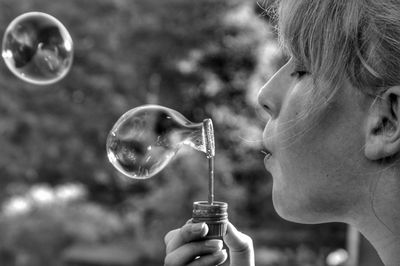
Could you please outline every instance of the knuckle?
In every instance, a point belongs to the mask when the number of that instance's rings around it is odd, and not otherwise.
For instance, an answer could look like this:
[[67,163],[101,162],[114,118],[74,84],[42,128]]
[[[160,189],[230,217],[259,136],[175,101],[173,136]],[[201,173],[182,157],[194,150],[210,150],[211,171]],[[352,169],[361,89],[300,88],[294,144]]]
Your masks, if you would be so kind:
[[177,232],[177,229],[170,231],[164,236],[164,242],[166,246],[169,242],[174,236]]
[[204,266],[215,265],[219,265],[225,261],[223,258],[219,258],[215,256],[209,255],[207,256],[203,256],[198,259],[195,260],[189,264],[187,265],[190,266]]
[[182,239],[186,242],[190,240],[191,238],[191,225],[189,224],[187,224],[185,225],[179,229],[179,233]]
[[244,239],[244,240],[249,248],[251,246],[253,245],[253,241],[252,238],[246,235]]
[[238,246],[235,251],[237,253],[243,253],[247,252],[252,248],[253,244],[253,242],[252,238],[248,236],[243,234],[241,238],[241,240]]
[[199,242],[193,242],[185,245],[185,250],[186,254],[190,254],[191,255],[189,256],[194,258],[205,254],[209,252],[210,252],[204,245],[203,243]]
[[164,260],[164,266],[176,266],[178,265],[174,265],[173,261],[171,260],[171,256],[167,255]]
[[169,241],[169,239],[170,235],[169,237],[170,232],[168,233],[164,236],[164,244],[167,245]]
[[205,264],[204,260],[202,258],[198,258],[200,259],[195,260],[189,264],[187,265],[190,266],[205,266],[208,264]]
[[188,253],[192,254],[196,254],[200,252],[201,250],[201,248],[198,243],[191,243],[187,245],[188,251]]

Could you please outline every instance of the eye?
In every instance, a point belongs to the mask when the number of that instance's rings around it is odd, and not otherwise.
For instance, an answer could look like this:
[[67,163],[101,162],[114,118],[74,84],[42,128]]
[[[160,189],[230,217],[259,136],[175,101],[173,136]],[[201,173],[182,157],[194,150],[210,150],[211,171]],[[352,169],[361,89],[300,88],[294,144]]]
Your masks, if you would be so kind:
[[310,73],[304,65],[300,60],[296,60],[296,59],[292,57],[292,63],[293,69],[290,75],[292,77],[297,78],[295,79],[300,79],[304,77],[305,75],[309,75]]
[[292,77],[296,77],[294,78],[300,79],[304,76],[310,74],[310,73],[304,70],[297,70],[293,72],[289,75]]

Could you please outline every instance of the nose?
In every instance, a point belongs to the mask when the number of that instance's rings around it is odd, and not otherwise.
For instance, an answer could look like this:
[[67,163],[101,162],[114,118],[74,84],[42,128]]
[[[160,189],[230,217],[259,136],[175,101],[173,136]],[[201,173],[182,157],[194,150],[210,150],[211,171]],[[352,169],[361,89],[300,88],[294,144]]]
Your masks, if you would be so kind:
[[267,112],[271,119],[275,119],[279,114],[287,89],[289,86],[289,82],[288,78],[285,78],[285,74],[287,66],[287,64],[284,66],[270,78],[268,82],[261,88],[258,94],[258,102],[261,107]]

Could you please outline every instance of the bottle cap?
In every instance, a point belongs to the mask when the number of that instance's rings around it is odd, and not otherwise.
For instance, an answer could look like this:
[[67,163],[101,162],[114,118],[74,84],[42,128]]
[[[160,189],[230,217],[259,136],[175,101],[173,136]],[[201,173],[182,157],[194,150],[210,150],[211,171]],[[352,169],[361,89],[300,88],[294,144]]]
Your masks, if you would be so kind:
[[195,223],[204,222],[208,225],[209,231],[205,238],[220,238],[226,234],[228,217],[227,208],[228,210],[228,204],[224,202],[214,201],[213,204],[209,204],[208,201],[198,201],[193,203],[193,207],[192,220]]

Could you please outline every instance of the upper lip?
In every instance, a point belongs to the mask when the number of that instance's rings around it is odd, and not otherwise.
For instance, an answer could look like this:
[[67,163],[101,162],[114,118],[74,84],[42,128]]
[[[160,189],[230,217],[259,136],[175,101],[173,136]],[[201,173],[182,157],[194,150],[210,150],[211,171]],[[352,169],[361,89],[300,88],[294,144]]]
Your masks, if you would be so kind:
[[264,163],[265,164],[267,164],[267,160],[268,162],[270,158],[271,158],[272,154],[268,149],[264,149],[263,152],[264,154],[265,152]]
[[264,154],[268,155],[272,155],[272,153],[269,149],[265,148],[264,147],[263,152]]
[[273,141],[271,138],[271,136],[273,136],[272,132],[274,132],[270,129],[273,129],[268,125],[270,125],[270,121],[269,121],[264,129],[263,134],[263,144],[264,148],[263,150],[268,154],[272,154],[272,149],[269,147],[273,147]]

